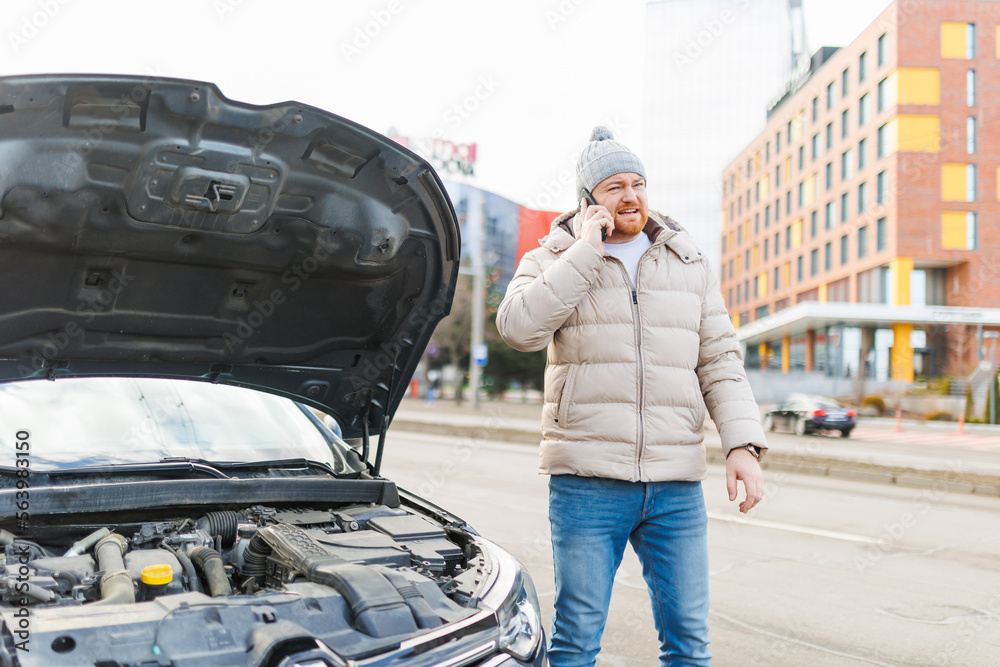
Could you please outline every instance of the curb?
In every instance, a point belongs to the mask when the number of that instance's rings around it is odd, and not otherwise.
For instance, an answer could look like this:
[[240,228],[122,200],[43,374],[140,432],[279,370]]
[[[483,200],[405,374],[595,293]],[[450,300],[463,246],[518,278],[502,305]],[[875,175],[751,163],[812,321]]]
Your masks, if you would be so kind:
[[[840,459],[833,459],[768,452],[761,464],[762,469],[775,472],[785,472],[866,482],[886,484],[909,488],[992,497],[1000,497],[1000,476],[986,475],[953,471],[928,470],[886,466]],[[401,419],[392,421],[392,430],[439,434],[449,436],[491,440],[537,446],[539,441],[538,433],[515,429],[474,427]],[[707,463],[714,465],[725,465],[725,458],[721,453],[709,452],[706,457]]]

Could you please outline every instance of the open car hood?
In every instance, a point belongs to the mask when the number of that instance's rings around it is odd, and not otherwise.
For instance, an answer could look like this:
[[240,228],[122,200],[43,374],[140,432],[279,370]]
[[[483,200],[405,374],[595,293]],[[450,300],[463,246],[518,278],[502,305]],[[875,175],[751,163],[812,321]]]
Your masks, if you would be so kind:
[[0,77],[0,277],[0,381],[85,376],[145,376],[183,378],[246,386],[290,397],[334,415],[348,439],[375,431],[393,414],[437,322],[449,312],[458,272],[459,230],[453,207],[436,173],[426,161],[377,133],[331,113],[293,102],[259,107],[227,100],[213,84],[192,81],[92,75]]

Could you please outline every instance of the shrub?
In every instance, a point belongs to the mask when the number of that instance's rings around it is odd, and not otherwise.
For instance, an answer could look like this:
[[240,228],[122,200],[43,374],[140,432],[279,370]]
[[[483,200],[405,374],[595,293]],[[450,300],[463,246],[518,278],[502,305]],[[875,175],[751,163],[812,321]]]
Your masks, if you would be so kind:
[[863,399],[861,407],[871,407],[878,411],[879,415],[885,414],[887,408],[883,399],[879,396],[867,396]]
[[935,411],[925,414],[925,420],[930,421],[955,421],[955,416],[951,413],[947,411]]

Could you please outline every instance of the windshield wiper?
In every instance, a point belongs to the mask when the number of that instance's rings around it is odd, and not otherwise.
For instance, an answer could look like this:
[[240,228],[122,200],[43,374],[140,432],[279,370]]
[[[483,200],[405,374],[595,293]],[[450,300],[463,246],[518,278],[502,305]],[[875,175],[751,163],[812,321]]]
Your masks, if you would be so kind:
[[68,468],[61,468],[45,471],[48,475],[53,476],[79,474],[90,474],[136,472],[185,471],[200,472],[222,479],[231,478],[223,472],[211,462],[201,459],[173,458],[165,458],[158,462],[149,462],[109,464]]
[[226,469],[279,468],[285,468],[289,469],[300,468],[306,468],[314,470],[318,470],[336,477],[337,473],[328,463],[302,458],[288,458],[286,459],[280,459],[240,462],[210,462],[214,466]]

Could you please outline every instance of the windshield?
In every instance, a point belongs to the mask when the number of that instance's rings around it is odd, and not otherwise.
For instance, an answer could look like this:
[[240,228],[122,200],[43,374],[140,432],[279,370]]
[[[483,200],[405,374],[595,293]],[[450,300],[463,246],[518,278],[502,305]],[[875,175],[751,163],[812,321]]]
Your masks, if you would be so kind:
[[330,448],[335,436],[311,418],[295,401],[240,387],[181,380],[118,378],[78,378],[53,381],[28,381],[0,385],[0,465],[13,465],[15,458],[14,437],[19,430],[31,433],[31,468],[36,470],[113,464],[156,462],[169,457],[194,458],[220,462],[247,462],[278,459],[303,458],[328,463],[336,472],[343,469],[342,459]]

